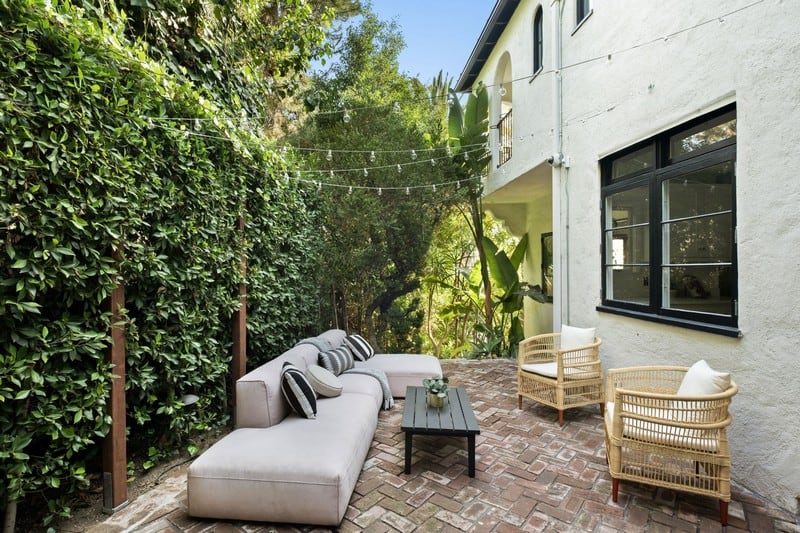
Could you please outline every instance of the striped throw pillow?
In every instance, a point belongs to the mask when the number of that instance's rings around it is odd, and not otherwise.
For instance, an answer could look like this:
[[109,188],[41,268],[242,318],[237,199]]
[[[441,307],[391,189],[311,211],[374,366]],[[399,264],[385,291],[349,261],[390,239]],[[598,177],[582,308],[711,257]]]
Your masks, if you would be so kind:
[[303,372],[296,366],[287,360],[283,365],[281,376],[281,390],[288,403],[297,414],[305,418],[311,419],[315,419],[317,410],[316,399],[316,393]]
[[375,355],[375,351],[371,345],[361,336],[357,334],[353,334],[345,337],[343,343],[351,351],[355,359],[359,361],[365,361],[374,356]]
[[318,356],[318,361],[319,365],[337,376],[354,366],[354,361],[353,354],[344,345],[338,348],[326,351],[320,352]]

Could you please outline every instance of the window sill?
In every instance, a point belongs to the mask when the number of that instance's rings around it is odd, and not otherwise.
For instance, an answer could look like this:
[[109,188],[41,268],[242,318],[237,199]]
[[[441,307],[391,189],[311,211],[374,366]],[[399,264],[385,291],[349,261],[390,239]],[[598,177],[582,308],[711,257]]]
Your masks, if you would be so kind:
[[597,311],[629,317],[689,329],[730,337],[741,338],[742,334],[741,330],[736,327],[726,326],[678,318],[659,315],[655,315],[632,310],[600,305],[596,307]]
[[543,67],[539,67],[531,76],[528,83],[531,84],[535,79],[539,77],[539,76],[543,71]]

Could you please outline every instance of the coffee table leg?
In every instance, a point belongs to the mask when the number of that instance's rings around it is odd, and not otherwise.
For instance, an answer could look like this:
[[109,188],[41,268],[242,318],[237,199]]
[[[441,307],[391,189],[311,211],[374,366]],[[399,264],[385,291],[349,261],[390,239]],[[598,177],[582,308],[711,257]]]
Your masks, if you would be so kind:
[[475,477],[475,435],[467,435],[468,443],[468,471],[470,477]]
[[411,474],[411,465],[412,443],[412,431],[406,431],[405,440],[405,474]]

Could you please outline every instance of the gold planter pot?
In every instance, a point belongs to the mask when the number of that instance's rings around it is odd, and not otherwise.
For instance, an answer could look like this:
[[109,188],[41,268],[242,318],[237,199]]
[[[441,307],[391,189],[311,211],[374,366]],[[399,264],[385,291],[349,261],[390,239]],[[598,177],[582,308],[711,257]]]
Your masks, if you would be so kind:
[[427,400],[429,407],[434,408],[440,408],[444,407],[445,403],[446,397],[441,397],[436,394],[432,393],[428,393]]

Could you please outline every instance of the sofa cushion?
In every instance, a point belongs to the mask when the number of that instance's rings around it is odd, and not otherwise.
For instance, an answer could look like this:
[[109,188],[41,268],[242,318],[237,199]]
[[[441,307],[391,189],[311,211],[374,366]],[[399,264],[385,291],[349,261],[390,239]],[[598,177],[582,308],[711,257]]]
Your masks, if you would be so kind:
[[407,386],[422,386],[422,379],[432,377],[442,377],[442,369],[439,361],[435,356],[416,354],[377,354],[364,362],[355,362],[356,367],[376,368],[384,371],[388,379],[393,397],[398,398],[405,398]]
[[[343,393],[340,397],[320,399],[318,403],[318,419],[311,421],[292,414],[276,425],[268,428],[240,428],[221,439],[196,459],[189,468],[187,485],[188,511],[191,516],[278,523],[293,523],[338,526],[342,520],[365,460],[377,426],[379,405],[362,394]],[[380,396],[380,387],[369,376],[351,376],[360,379]]]
[[360,335],[356,334],[352,334],[344,337],[344,345],[350,350],[353,355],[355,360],[360,361],[366,361],[375,355],[375,349]]
[[306,371],[306,376],[311,385],[319,396],[330,397],[334,397],[339,396],[342,392],[342,383],[336,375],[324,368],[318,365],[310,365]]
[[316,398],[316,393],[311,384],[305,376],[302,370],[290,362],[287,361],[283,364],[281,376],[281,390],[284,396],[294,411],[298,414],[306,418],[312,419],[316,418],[317,407]]
[[320,352],[318,356],[318,364],[335,375],[337,376],[341,374],[345,371],[353,367],[354,363],[353,355],[348,348],[342,346],[341,347],[326,351]]

